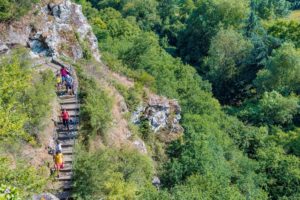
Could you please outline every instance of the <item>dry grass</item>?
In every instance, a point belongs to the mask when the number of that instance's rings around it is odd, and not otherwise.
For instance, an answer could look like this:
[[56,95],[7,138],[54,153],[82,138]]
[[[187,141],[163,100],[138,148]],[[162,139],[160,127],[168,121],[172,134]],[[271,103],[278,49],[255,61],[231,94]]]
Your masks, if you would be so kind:
[[287,17],[291,20],[293,20],[300,21],[300,10],[294,10],[296,11],[292,11],[290,15]]

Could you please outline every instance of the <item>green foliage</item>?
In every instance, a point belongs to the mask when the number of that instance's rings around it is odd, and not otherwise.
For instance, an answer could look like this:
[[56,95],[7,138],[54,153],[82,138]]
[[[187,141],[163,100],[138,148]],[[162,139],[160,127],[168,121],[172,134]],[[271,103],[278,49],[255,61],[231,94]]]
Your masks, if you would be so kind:
[[5,57],[1,59],[0,76],[0,122],[2,125],[0,128],[0,137],[8,139],[9,138],[22,139],[33,142],[33,134],[37,134],[37,132],[32,129],[39,130],[42,120],[49,112],[49,104],[54,96],[54,81],[53,74],[49,72],[44,72],[40,74],[33,75],[33,72],[29,68],[29,59],[25,51],[18,49],[9,57]]
[[299,37],[300,37],[299,33],[300,23],[296,21],[293,21],[279,20],[272,23],[270,24],[272,25],[268,25],[268,33],[284,41],[292,42],[294,43],[296,47],[300,47],[300,42]]
[[218,31],[220,27],[226,28],[230,26],[239,27],[247,16],[249,10],[248,6],[248,2],[245,0],[234,0],[230,1],[224,0],[202,0],[197,3],[197,7],[191,15],[187,21],[187,27],[182,33],[179,37],[179,42],[177,46],[181,56],[188,62],[199,65],[202,61],[203,57],[207,55],[208,50],[210,42],[212,38]]
[[283,94],[289,94],[292,92],[299,92],[300,88],[299,89],[300,83],[300,51],[291,44],[287,43],[273,53],[268,62],[265,69],[258,72],[257,77],[255,81],[255,85],[257,86],[259,92],[261,93],[265,91],[270,91],[275,90],[280,92]]
[[80,113],[83,124],[82,130],[85,134],[83,136],[87,138],[93,135],[98,134],[105,136],[105,132],[110,125],[112,118],[111,114],[112,104],[112,100],[104,90],[98,86],[94,79],[84,76],[79,70],[80,90],[80,95],[83,100]]
[[17,19],[24,15],[31,9],[32,5],[33,4],[39,2],[39,0],[0,0],[0,21],[6,21],[10,20]]
[[213,39],[212,38],[211,45],[209,51],[209,55],[206,61],[208,66],[208,75],[209,80],[213,83],[213,87],[214,93],[218,98],[222,102],[228,102],[234,98],[233,96],[237,93],[238,87],[240,83],[238,78],[243,74],[246,69],[245,62],[249,56],[253,47],[250,41],[246,39],[240,34],[233,30],[232,29],[226,30],[221,29]]
[[135,86],[133,87],[127,88],[127,87],[117,83],[114,83],[115,86],[120,93],[121,93],[125,100],[127,106],[129,110],[129,111],[133,112],[141,103],[142,102],[143,88],[139,86],[141,85],[135,84]]
[[136,151],[123,149],[122,150],[109,149],[105,149],[90,153],[80,150],[76,152],[76,158],[74,166],[74,188],[73,193],[76,199],[97,199],[101,198],[110,199],[135,199],[140,191],[143,190],[151,180],[153,172],[153,167],[151,162],[148,157],[142,155]]
[[0,185],[0,199],[3,200],[20,200],[19,193],[19,191],[14,187],[9,187],[5,185],[1,184],[3,185]]
[[[266,199],[266,194],[259,186],[263,180],[259,178],[259,175],[254,172],[257,167],[256,163],[242,156],[238,151],[234,150],[234,147],[229,137],[218,128],[218,122],[214,119],[207,116],[203,117],[195,115],[189,115],[185,117],[183,124],[186,131],[185,134],[185,142],[181,148],[179,156],[170,161],[167,165],[164,180],[165,184],[187,183],[188,186],[178,185],[178,195],[177,193],[179,199],[188,199],[193,197],[199,195],[204,199],[222,199],[224,194],[227,200],[237,196],[243,196],[243,192],[255,199]],[[191,178],[193,174],[197,174],[200,176],[196,178]],[[194,182],[189,183],[190,179]],[[191,192],[188,188],[192,190]]]
[[30,76],[30,72],[23,65],[22,61],[18,57],[16,54],[11,57],[11,59],[5,58],[1,60],[0,75],[1,76],[0,81],[0,122],[2,125],[0,128],[0,137],[22,137],[30,141],[30,136],[26,134],[23,128],[24,124],[28,119],[26,115],[23,111],[22,105],[20,101],[22,96],[24,95],[24,91],[30,87],[29,85],[31,77]]
[[261,18],[265,19],[277,17],[285,16],[289,13],[290,3],[286,0],[255,0],[256,8],[258,14]]
[[24,95],[23,100],[24,101],[26,106],[25,109],[29,119],[30,119],[26,125],[26,129],[32,134],[37,134],[36,130],[39,130],[42,123],[44,119],[44,117],[48,115],[50,110],[51,110],[51,104],[49,104],[53,99],[55,96],[54,86],[55,84],[54,76],[53,72],[49,70],[41,73],[34,76],[33,85],[33,87],[32,87],[26,91]]
[[8,0],[0,0],[0,19],[1,21],[6,20],[11,18],[11,14],[10,11],[12,8],[12,4],[10,4]]
[[256,124],[273,125],[284,125],[291,124],[294,116],[299,112],[298,98],[294,96],[284,97],[276,91],[270,92],[265,92],[262,97],[257,103],[253,104],[248,103],[244,109],[238,114],[243,120]]
[[[42,192],[45,186],[47,181],[43,175],[45,169],[41,168],[40,169],[36,169],[22,161],[15,162],[9,158],[0,155],[0,180],[1,184],[5,184],[9,188],[11,188],[12,193],[10,198],[6,194],[4,199],[7,200],[28,199],[34,194]],[[5,186],[1,185],[0,190],[0,200],[3,194],[3,186],[5,189]],[[12,195],[17,195],[13,198]]]
[[267,186],[271,199],[280,199],[281,197],[289,199],[289,197],[293,197],[299,189],[299,183],[300,179],[299,174],[299,169],[300,163],[299,158],[292,155],[286,155],[282,147],[278,146],[273,142],[269,142],[269,144],[263,148],[259,149],[258,154],[258,158],[260,161],[260,167],[262,172],[266,172],[267,178],[268,176]]
[[[299,137],[297,137],[298,99],[299,88],[298,51],[293,45],[281,43],[289,40],[297,45],[296,31],[293,24],[268,26],[266,31],[262,24],[262,19],[284,16],[288,13],[288,3],[284,0],[251,1],[225,0],[176,1],[172,0],[147,1],[147,5],[154,5],[150,8],[140,6],[140,1],[90,1],[97,9],[92,8],[90,4],[81,0],[82,5],[96,33],[102,53],[107,64],[112,70],[123,73],[141,84],[162,95],[179,100],[182,110],[183,121],[181,123],[185,129],[184,137],[167,145],[167,159],[164,158],[164,146],[151,134],[147,123],[142,123],[139,132],[146,141],[153,160],[157,162],[158,175],[162,178],[162,189],[158,191],[146,184],[147,189],[133,184],[127,189],[132,196],[122,190],[124,182],[121,175],[114,175],[119,189],[111,189],[107,194],[103,194],[102,185],[92,181],[83,185],[87,187],[92,183],[92,188],[98,188],[90,193],[99,194],[99,198],[109,194],[112,190],[119,194],[113,198],[167,199],[296,199],[298,187]],[[128,91],[123,87],[115,86],[123,94],[130,109],[136,107],[137,93]],[[226,114],[221,110],[222,106],[212,96],[211,89],[222,104],[230,104]],[[198,73],[212,82],[212,86],[201,78]],[[181,59],[195,66],[193,67],[183,63]],[[235,115],[245,123],[229,115]],[[89,165],[81,164],[82,168]],[[117,172],[108,172],[109,175]],[[161,166],[167,160],[168,162]]]

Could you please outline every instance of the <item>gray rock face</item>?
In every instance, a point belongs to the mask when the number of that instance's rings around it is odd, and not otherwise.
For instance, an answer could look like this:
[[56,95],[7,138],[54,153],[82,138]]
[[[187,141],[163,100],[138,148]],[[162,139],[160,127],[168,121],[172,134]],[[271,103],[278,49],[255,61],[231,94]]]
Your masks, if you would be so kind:
[[132,115],[131,120],[134,124],[139,124],[142,118],[146,119],[148,120],[152,130],[156,133],[162,131],[166,131],[164,132],[179,134],[183,132],[183,129],[179,122],[180,122],[181,117],[180,112],[181,114],[181,109],[177,101],[175,100],[170,100],[166,98],[153,95],[148,101],[146,106],[139,106],[136,110]]
[[44,194],[34,195],[32,199],[33,200],[42,200],[40,199],[47,200],[59,200],[57,197],[49,193],[42,193]]
[[36,15],[31,15],[26,17],[18,22],[14,22],[10,25],[0,24],[1,32],[4,34],[0,34],[0,43],[5,44],[3,45],[18,44],[30,47],[33,52],[38,55],[43,56],[57,57],[63,55],[76,59],[82,58],[83,52],[80,43],[84,42],[88,45],[95,60],[100,61],[100,56],[98,48],[98,43],[97,39],[93,33],[92,29],[84,15],[83,15],[81,6],[71,2],[70,0],[65,0],[57,4],[51,3],[40,8],[38,4],[36,7],[40,12]]
[[0,54],[3,54],[8,52],[9,51],[9,47],[8,46],[4,44],[0,44]]
[[133,141],[133,144],[136,149],[140,152],[146,154],[147,154],[147,149],[145,144],[143,140],[139,139],[137,139]]

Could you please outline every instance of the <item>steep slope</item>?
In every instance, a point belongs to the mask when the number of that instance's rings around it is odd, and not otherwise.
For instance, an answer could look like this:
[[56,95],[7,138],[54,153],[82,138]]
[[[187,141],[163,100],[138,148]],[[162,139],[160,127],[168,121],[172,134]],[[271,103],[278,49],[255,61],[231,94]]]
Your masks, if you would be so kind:
[[[76,60],[85,59],[92,59],[94,61],[82,66],[83,72],[91,79],[96,80],[97,84],[106,91],[109,97],[113,100],[112,115],[112,122],[106,132],[107,138],[105,143],[101,137],[93,141],[90,145],[91,150],[97,150],[103,145],[107,145],[108,147],[120,149],[124,148],[135,149],[143,155],[151,156],[149,149],[141,137],[132,131],[133,122],[130,117],[134,110],[129,110],[124,94],[116,86],[121,86],[125,88],[125,91],[134,88],[135,82],[126,77],[110,71],[108,67],[101,62],[98,47],[98,42],[81,10],[81,6],[75,4],[68,0],[63,1],[44,1],[40,4],[36,5],[33,11],[19,20],[8,23],[1,23],[0,28],[1,32],[0,37],[0,54],[9,54],[14,47],[25,46],[31,50],[30,54],[34,62],[34,68],[38,71],[44,71],[50,69],[55,73],[61,68],[57,61],[55,65],[48,60],[57,60],[57,58],[63,58],[68,63],[76,65]],[[78,124],[74,125],[71,135],[63,130],[59,120],[59,116],[55,116],[56,132],[53,136],[53,131],[49,129],[45,130],[49,136],[48,141],[53,145],[55,138],[62,142],[63,150],[65,157],[65,169],[62,170],[60,178],[48,188],[52,191],[60,191],[57,196],[61,199],[68,199],[71,195],[70,191],[72,187],[72,167],[74,148],[74,139],[79,129]],[[171,132],[165,130],[173,129],[173,116],[180,116],[180,109],[178,103],[175,103],[178,109],[170,109],[175,101],[160,97],[152,93],[144,87],[142,90],[147,93],[146,98],[140,98],[138,104],[142,105],[145,111],[148,106],[157,107],[162,107],[162,109],[147,111],[148,120],[150,121],[150,116],[158,114],[155,119],[162,118],[160,123],[164,124],[161,129],[167,134]],[[67,108],[76,120],[79,115],[79,103],[77,99],[73,97],[65,99],[59,97],[58,102],[60,108],[53,113],[58,115],[61,108]],[[172,135],[173,140],[180,136],[182,132],[182,128],[178,122],[180,118],[174,123],[179,129],[177,136]],[[135,123],[139,123],[144,111],[137,114]],[[156,124],[156,132],[159,133],[161,126]],[[36,196],[36,198],[42,198],[42,196]],[[37,152],[30,152],[34,155]],[[165,109],[169,111],[161,111]]]

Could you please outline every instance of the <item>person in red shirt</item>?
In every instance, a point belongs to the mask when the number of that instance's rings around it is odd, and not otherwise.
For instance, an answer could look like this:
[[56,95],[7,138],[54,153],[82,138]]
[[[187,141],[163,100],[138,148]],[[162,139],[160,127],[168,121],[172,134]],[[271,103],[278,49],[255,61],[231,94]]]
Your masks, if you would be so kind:
[[67,127],[68,132],[69,130],[69,114],[66,109],[64,109],[61,116],[62,118],[63,124],[66,129]]

